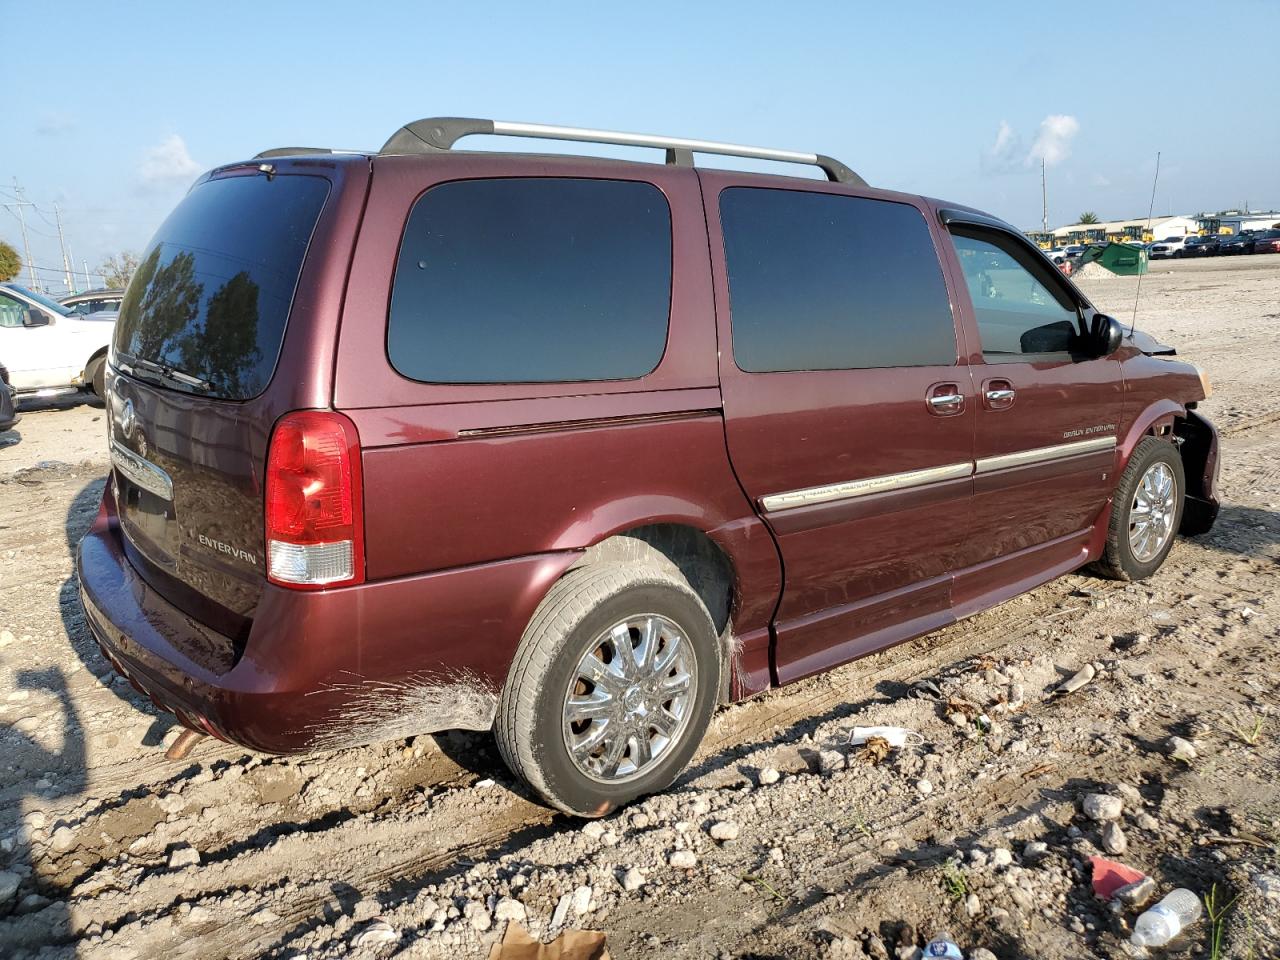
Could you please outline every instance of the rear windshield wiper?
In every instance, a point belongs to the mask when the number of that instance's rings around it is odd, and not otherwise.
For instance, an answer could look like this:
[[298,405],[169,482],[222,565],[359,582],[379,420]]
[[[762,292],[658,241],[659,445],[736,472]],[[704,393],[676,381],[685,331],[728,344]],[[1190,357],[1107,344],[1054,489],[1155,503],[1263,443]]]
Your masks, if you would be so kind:
[[[208,381],[191,375],[171,366],[140,358],[128,356],[128,359],[121,358],[117,363],[128,372],[137,375],[137,368],[155,374],[160,385],[173,386],[193,391],[210,392],[214,386]],[[144,378],[156,382],[156,378]]]

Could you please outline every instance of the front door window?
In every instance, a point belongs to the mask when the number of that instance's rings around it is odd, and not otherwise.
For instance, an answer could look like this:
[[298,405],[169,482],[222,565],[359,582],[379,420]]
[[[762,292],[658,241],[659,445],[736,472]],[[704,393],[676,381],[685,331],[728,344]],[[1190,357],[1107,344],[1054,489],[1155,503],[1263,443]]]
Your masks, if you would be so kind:
[[995,240],[957,232],[953,239],[972,301],[986,363],[1016,362],[1026,359],[1027,355],[1068,354],[1078,347],[1078,313],[1056,283],[1038,278],[1024,262],[1031,254],[1018,249],[1016,242],[999,243]]

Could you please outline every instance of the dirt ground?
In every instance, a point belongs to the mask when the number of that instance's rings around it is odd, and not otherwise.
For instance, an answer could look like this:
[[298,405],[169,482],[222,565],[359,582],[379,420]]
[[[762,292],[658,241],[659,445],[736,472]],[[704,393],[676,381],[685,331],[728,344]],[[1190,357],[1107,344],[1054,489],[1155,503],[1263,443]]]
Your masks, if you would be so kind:
[[[1223,430],[1223,512],[1213,533],[1180,543],[1151,582],[1127,585],[1074,574],[946,630],[720,712],[694,765],[669,792],[587,825],[536,805],[507,776],[488,735],[451,734],[295,759],[263,757],[205,740],[185,762],[166,762],[162,749],[179,731],[108,669],[87,634],[76,598],[71,551],[95,512],[105,472],[102,411],[84,402],[29,410],[15,432],[0,435],[0,956],[114,958],[483,957],[513,919],[545,939],[566,928],[604,930],[613,958],[913,957],[936,930],[947,929],[970,959],[1120,957],[1137,910],[1093,897],[1089,857],[1106,854],[1152,876],[1158,894],[1181,885],[1216,897],[1220,923],[1202,919],[1172,951],[1196,956],[1280,957],[1280,651],[1277,646],[1280,521],[1280,255],[1157,264],[1143,281],[1137,324],[1207,369],[1217,392],[1201,409]],[[846,744],[853,725],[909,726],[924,738],[875,764]],[[1120,319],[1132,318],[1136,279],[1091,281],[1087,294]],[[1123,807],[1116,820],[1099,821],[1084,811],[1089,793],[1111,795]],[[1070,695],[1049,691],[1088,664],[1097,675]]]

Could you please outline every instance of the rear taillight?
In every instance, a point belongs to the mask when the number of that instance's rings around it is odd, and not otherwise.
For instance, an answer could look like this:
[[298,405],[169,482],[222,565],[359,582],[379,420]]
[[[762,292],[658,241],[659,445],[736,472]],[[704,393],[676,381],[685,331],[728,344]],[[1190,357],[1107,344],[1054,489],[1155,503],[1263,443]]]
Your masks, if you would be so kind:
[[359,439],[354,424],[342,414],[324,411],[298,411],[286,415],[277,422],[269,445],[265,487],[265,526],[268,580],[294,588],[315,588],[364,582],[364,564],[361,468]]

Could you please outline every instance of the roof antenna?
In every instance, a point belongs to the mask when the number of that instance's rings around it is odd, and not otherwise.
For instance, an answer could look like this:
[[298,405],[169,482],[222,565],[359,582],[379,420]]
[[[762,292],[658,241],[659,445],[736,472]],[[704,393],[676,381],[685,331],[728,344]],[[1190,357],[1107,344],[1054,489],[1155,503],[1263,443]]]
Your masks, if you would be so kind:
[[[1150,234],[1151,224],[1159,172],[1161,154],[1158,150],[1153,185],[1145,233]],[[1130,328],[1128,336],[1132,338],[1136,324],[1136,319],[1143,272],[1140,272],[1137,287],[1135,293],[1135,300]]]

